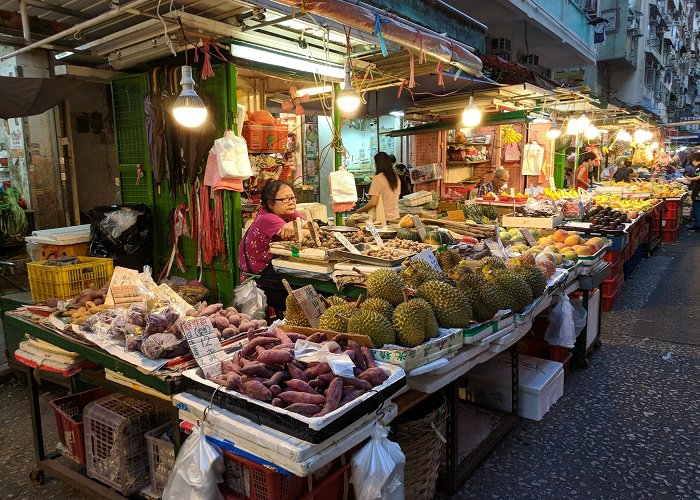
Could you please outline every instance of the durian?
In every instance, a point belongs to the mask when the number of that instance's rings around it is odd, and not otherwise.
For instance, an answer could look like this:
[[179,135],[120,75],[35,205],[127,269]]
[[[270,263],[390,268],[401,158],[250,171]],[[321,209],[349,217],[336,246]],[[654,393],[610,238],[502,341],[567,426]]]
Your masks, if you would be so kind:
[[479,322],[489,321],[500,309],[499,296],[492,284],[486,280],[483,276],[471,272],[462,274],[457,281],[458,288],[466,295],[472,307],[474,319]]
[[345,299],[341,297],[336,295],[332,295],[332,296],[326,298],[326,300],[329,304],[329,306],[341,305],[345,305],[348,303]]
[[526,265],[524,266],[520,266],[515,269],[515,272],[525,280],[529,286],[532,292],[533,298],[538,298],[542,296],[547,286],[547,279],[542,271],[537,267],[533,265]]
[[373,310],[380,313],[386,317],[387,319],[391,320],[393,316],[394,309],[391,303],[384,299],[379,297],[372,297],[362,302],[360,306],[360,310]]
[[462,259],[458,253],[451,250],[447,249],[445,250],[437,252],[437,260],[442,270],[445,272],[449,271],[456,267]]
[[294,294],[289,293],[285,301],[286,308],[285,313],[285,323],[291,326],[309,327],[311,326]]
[[354,304],[346,304],[333,306],[326,310],[319,318],[319,329],[328,330],[343,333],[347,333],[348,329],[348,318],[352,317],[357,313],[357,309]]
[[351,317],[347,325],[347,333],[354,334],[367,335],[372,341],[375,348],[380,348],[386,344],[392,344],[396,342],[396,334],[393,325],[385,316],[378,312],[366,309],[358,312]]
[[424,342],[425,336],[425,310],[418,304],[416,304],[416,300],[409,300],[397,306],[393,314],[393,323],[396,333],[396,339],[399,345],[407,347],[416,347]]
[[447,283],[439,281],[428,281],[419,287],[417,291],[417,296],[426,300],[432,307],[435,312],[436,317],[440,326],[448,328],[460,328],[468,326],[472,318],[472,312],[470,304],[466,296],[457,288]]
[[427,281],[435,280],[450,283],[452,280],[444,274],[436,270],[429,264],[426,261],[420,260],[411,261],[409,265],[401,272],[401,276],[406,286],[415,289]]
[[424,311],[425,326],[424,333],[424,340],[428,340],[431,338],[437,337],[439,333],[438,330],[439,326],[431,305],[425,300],[420,298],[416,298],[411,300],[413,302]]
[[497,257],[490,256],[479,260],[479,264],[475,267],[474,271],[478,274],[483,274],[484,268],[488,265],[490,270],[502,269],[506,269],[505,261]]
[[520,312],[533,301],[532,291],[526,281],[514,272],[503,269],[497,269],[494,271],[490,271],[489,275],[487,279],[493,284],[498,294],[502,309],[509,309],[515,312]]
[[379,297],[385,299],[393,305],[397,305],[404,301],[404,284],[401,278],[397,273],[387,269],[380,269],[371,273],[366,279],[366,285],[369,297]]

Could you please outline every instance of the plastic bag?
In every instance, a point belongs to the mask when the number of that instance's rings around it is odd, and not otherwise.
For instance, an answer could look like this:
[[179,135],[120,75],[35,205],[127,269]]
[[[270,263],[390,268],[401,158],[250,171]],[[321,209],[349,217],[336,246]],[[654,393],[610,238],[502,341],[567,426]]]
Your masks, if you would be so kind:
[[163,500],[205,500],[224,499],[216,483],[223,482],[224,465],[222,453],[220,449],[208,442],[199,423],[193,430],[192,435],[188,437],[180,449],[169,477],[162,496]]
[[357,203],[357,192],[354,175],[341,167],[340,169],[329,174],[329,185],[331,201],[334,211],[337,212],[336,206],[342,206],[345,210],[349,205],[351,209]]
[[248,153],[247,144],[244,138],[238,136],[232,131],[226,131],[223,137],[216,140],[212,149],[215,154],[218,165],[219,174],[222,179],[235,179],[244,180],[250,178],[253,174]]
[[111,212],[105,216],[100,223],[100,228],[103,232],[105,234],[111,237],[112,241],[116,241],[126,230],[136,224],[139,215],[143,215],[143,213],[127,207],[125,207],[120,210]]
[[335,375],[349,377],[354,377],[354,370],[355,364],[347,354],[336,354],[329,351],[329,342],[322,345],[314,342],[310,342],[302,340],[297,340],[295,344],[294,356],[296,360],[308,363],[315,362],[327,362]]
[[389,429],[378,422],[374,426],[373,434],[369,442],[352,457],[352,466],[351,481],[354,487],[355,495],[358,500],[404,500],[404,475],[405,457],[398,444],[387,440]]
[[[150,244],[152,227],[151,210],[146,206],[141,204],[130,206],[109,206],[95,207],[88,212],[91,221],[90,236],[90,256],[117,258],[131,255]],[[127,222],[132,224],[127,226]]]
[[574,309],[567,294],[562,294],[550,313],[549,318],[549,325],[544,336],[544,340],[550,344],[570,348],[574,347],[576,336],[574,318]]
[[570,301],[574,311],[574,325],[576,336],[580,334],[583,328],[587,326],[587,312],[584,308],[582,303],[580,299],[575,299]]
[[247,314],[254,319],[266,319],[267,301],[264,291],[256,287],[255,280],[249,279],[234,289],[234,293],[233,306],[241,313]]

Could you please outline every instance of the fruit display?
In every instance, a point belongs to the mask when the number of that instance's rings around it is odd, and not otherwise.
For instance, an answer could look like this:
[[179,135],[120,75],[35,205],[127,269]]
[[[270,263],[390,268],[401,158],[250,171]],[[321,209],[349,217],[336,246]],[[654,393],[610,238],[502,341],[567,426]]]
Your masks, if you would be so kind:
[[463,272],[457,279],[457,286],[465,295],[468,299],[472,307],[473,316],[476,321],[481,322],[491,319],[500,309],[500,303],[498,295],[494,287],[484,276],[474,272],[465,267]]
[[609,206],[605,207],[599,205],[594,207],[584,215],[584,222],[590,222],[592,229],[597,229],[616,230],[624,228],[624,224],[632,221],[638,214],[634,212],[628,214]]
[[395,260],[407,255],[407,253],[400,251],[396,249],[386,248],[373,248],[362,252],[363,255],[389,260]]
[[[389,376],[382,368],[377,366],[369,349],[351,340],[329,341],[323,333],[316,333],[310,336],[299,333],[286,333],[278,328],[256,334],[251,332],[248,343],[230,359],[221,361],[221,374],[208,378],[229,390],[238,392],[256,400],[268,403],[291,412],[310,417],[324,416],[351,402],[385,381]],[[342,377],[334,375],[328,363],[306,363],[295,359],[294,348],[296,340],[304,340],[321,344],[331,352],[338,354],[346,354],[355,362],[355,377]]]
[[418,253],[426,249],[432,248],[431,245],[426,244],[419,241],[413,241],[409,239],[400,239],[396,238],[385,242],[385,247],[398,249],[406,251],[412,253]]
[[580,256],[590,256],[601,250],[607,243],[603,238],[595,237],[586,240],[577,232],[558,229],[551,236],[541,237],[533,247],[528,247],[523,243],[511,244],[509,248],[512,256],[522,264],[532,264],[532,257],[534,257],[537,264],[543,263],[542,257],[556,266],[562,266],[565,260],[576,262]]
[[557,189],[545,188],[536,198],[540,199],[561,200],[579,198],[580,195],[576,189]]
[[595,205],[598,206],[609,207],[623,211],[636,211],[637,213],[646,211],[653,207],[658,201],[655,199],[643,199],[625,198],[615,194],[613,195],[600,195],[594,196]]
[[466,220],[471,221],[477,224],[491,224],[498,219],[498,214],[495,208],[492,204],[483,204],[471,203],[473,204],[464,205],[462,209]]
[[459,328],[468,326],[472,318],[472,312],[470,303],[464,294],[456,287],[443,281],[427,281],[420,286],[416,291],[418,297],[426,300],[432,307],[439,324],[446,328]]

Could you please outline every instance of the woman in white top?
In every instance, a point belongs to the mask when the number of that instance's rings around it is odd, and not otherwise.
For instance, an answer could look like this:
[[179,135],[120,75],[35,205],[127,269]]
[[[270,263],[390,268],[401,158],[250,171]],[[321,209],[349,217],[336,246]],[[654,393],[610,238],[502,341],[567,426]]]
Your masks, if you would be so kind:
[[380,195],[383,203],[386,220],[394,220],[399,218],[398,202],[400,195],[400,184],[398,176],[394,169],[390,158],[388,154],[384,152],[379,152],[374,157],[376,168],[376,174],[372,179],[369,190],[370,200],[366,205],[356,211],[356,213],[360,213],[367,212],[377,207]]

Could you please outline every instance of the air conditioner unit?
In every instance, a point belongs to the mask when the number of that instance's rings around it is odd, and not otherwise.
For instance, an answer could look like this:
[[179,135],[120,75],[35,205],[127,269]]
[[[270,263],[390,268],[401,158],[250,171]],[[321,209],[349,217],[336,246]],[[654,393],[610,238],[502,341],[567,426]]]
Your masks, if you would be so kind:
[[534,54],[527,54],[523,55],[522,60],[523,64],[538,66],[539,64],[539,56]]
[[491,51],[495,53],[496,52],[502,51],[511,52],[511,40],[506,38],[495,38],[491,40]]

